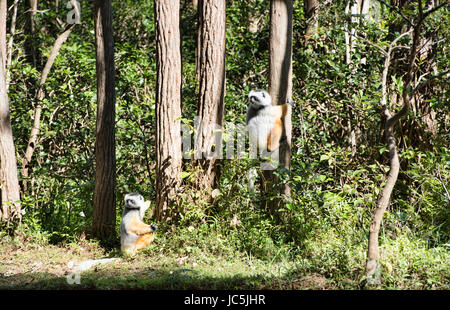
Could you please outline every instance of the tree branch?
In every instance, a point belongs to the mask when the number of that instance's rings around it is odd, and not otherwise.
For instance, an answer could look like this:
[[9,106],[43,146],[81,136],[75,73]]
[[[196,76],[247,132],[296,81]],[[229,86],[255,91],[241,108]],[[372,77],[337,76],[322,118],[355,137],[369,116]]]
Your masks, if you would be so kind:
[[[392,53],[395,48],[400,47],[396,45],[399,40],[408,35],[412,32],[412,28],[406,32],[400,35],[391,42],[388,47],[387,51],[382,51],[385,56],[385,61],[383,70],[382,75],[382,93],[381,104],[385,112],[387,119],[391,119],[391,115],[388,109],[387,104],[387,79],[391,58]],[[378,46],[374,44],[374,46],[378,47],[379,48]]]
[[414,94],[419,91],[421,90],[428,85],[433,81],[436,79],[438,79],[450,73],[450,69],[447,70],[437,75],[435,75],[431,77],[424,82],[418,85],[413,89],[412,94]]
[[[40,120],[42,107],[41,102],[44,98],[45,94],[43,88],[49,73],[58,54],[63,44],[67,39],[76,24],[74,24],[66,27],[65,31],[59,35],[55,41],[48,59],[41,74],[38,91],[36,96],[37,102],[34,113],[34,118],[33,125],[25,153],[22,163],[22,174],[24,177],[24,179],[28,177],[28,165],[30,162],[34,151],[40,128]],[[24,180],[24,186],[26,183]]]
[[450,1],[448,1],[443,3],[442,3],[435,7],[423,13],[423,19],[427,17],[429,15],[433,13],[441,8],[450,4]]
[[376,0],[378,1],[390,8],[396,12],[397,12],[412,28],[414,25],[400,10],[393,6],[389,4],[384,1],[380,0]]

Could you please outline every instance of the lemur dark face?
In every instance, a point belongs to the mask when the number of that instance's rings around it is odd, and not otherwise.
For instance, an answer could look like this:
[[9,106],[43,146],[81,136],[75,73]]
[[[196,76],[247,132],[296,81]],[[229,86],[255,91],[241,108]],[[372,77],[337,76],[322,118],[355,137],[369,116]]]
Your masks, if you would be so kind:
[[144,198],[142,195],[135,193],[128,193],[130,194],[126,194],[124,199],[125,201],[125,208],[128,209],[140,209],[143,205],[144,207]]
[[270,95],[264,90],[259,89],[255,90],[251,90],[248,96],[251,106],[256,109],[258,109],[272,105],[271,104],[271,99]]

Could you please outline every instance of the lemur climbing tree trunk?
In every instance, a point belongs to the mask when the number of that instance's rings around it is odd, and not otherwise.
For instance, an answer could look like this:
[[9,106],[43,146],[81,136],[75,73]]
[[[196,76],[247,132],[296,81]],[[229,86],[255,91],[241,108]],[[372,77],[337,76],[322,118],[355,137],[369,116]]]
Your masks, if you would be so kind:
[[200,0],[198,4],[199,27],[198,44],[198,73],[199,81],[198,120],[195,130],[195,157],[197,164],[201,170],[196,182],[199,188],[203,189],[208,192],[217,186],[217,183],[220,176],[220,161],[222,150],[222,135],[219,129],[223,126],[224,114],[225,78],[225,22],[226,0]]
[[156,89],[156,205],[153,213],[157,220],[169,220],[171,216],[170,208],[177,199],[176,195],[181,183],[180,178],[182,160],[181,141],[181,75],[182,71],[181,60],[181,44],[179,24],[179,15],[180,5],[179,0],[154,0],[156,39],[156,62],[157,66]]
[[111,0],[96,0],[94,3],[94,16],[96,59],[97,89],[97,112],[96,127],[95,160],[96,165],[94,195],[93,226],[93,234],[99,239],[104,240],[115,236],[116,209],[115,200],[116,167],[115,148],[115,83],[113,27]]
[[6,45],[6,27],[7,7],[6,0],[0,0],[0,188],[0,197],[1,201],[0,216],[0,221],[8,223],[21,220],[20,203],[20,189],[18,179],[17,163],[10,116],[6,79],[6,60],[7,56]]
[[[292,44],[293,22],[293,0],[272,0],[270,10],[270,28],[269,51],[269,93],[272,99],[272,105],[281,105],[286,103],[292,101]],[[290,196],[290,187],[288,181],[284,182],[280,182],[279,178],[271,170],[264,171],[263,189],[267,192],[278,195],[276,198],[270,201],[270,209],[274,212],[282,207],[285,202],[285,198]],[[286,171],[290,170],[291,152],[291,134],[292,128],[291,119],[291,115],[289,112],[283,120],[283,131],[282,138],[279,149],[279,169]]]

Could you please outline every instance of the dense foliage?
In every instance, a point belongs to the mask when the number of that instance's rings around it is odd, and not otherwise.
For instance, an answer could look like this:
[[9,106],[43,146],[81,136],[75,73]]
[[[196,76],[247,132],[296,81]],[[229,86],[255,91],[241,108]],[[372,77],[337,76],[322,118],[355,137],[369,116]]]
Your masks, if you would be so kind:
[[[383,121],[380,104],[383,56],[375,45],[385,48],[407,25],[398,13],[374,1],[371,16],[354,26],[363,39],[357,40],[350,65],[346,61],[345,25],[350,18],[344,14],[345,2],[329,1],[319,7],[319,25],[316,36],[306,41],[304,37],[307,22],[302,1],[294,1],[294,43],[293,66],[294,95],[292,168],[289,174],[293,194],[285,209],[278,210],[282,220],[261,208],[261,199],[271,199],[248,191],[247,172],[254,162],[245,159],[223,160],[219,193],[212,202],[207,200],[188,183],[195,169],[188,160],[184,163],[182,200],[177,208],[183,213],[179,219],[161,226],[167,248],[181,255],[203,249],[221,256],[244,252],[269,262],[281,259],[298,260],[298,269],[319,273],[338,282],[359,279],[363,273],[368,230],[373,208],[388,169],[388,154],[382,128]],[[81,1],[81,20],[62,47],[45,85],[45,97],[39,142],[33,158],[29,189],[22,194],[25,230],[36,238],[56,243],[76,240],[92,224],[92,197],[94,174],[96,96],[95,55],[91,2]],[[401,158],[401,172],[383,223],[380,239],[382,264],[385,268],[388,287],[447,288],[450,278],[449,267],[450,210],[449,85],[446,75],[429,83],[416,97],[414,110],[396,127],[397,142]],[[116,115],[118,224],[124,194],[133,191],[150,198],[154,196],[155,72],[155,53],[153,7],[152,1],[113,1],[114,15],[117,102]],[[267,88],[269,27],[269,1],[231,1],[227,2],[226,80],[225,122],[244,124],[247,104],[245,95],[253,88]],[[39,1],[39,13],[35,17],[37,36],[33,42],[37,57],[35,64],[27,58],[24,47],[29,40],[24,31],[18,31],[15,37],[9,94],[13,130],[19,161],[25,150],[32,123],[33,108],[40,74],[55,37],[62,31],[56,20],[66,18],[65,2]],[[183,72],[183,122],[189,124],[197,112],[197,89],[195,73],[196,11],[191,1],[182,1],[181,17]],[[436,12],[426,20],[422,39],[434,42],[428,53],[422,52],[418,63],[420,74],[437,74],[448,69],[450,16],[445,8]],[[389,73],[391,98],[401,93],[407,49],[399,49]],[[19,30],[25,27],[27,14],[20,6],[17,23]],[[413,5],[403,7],[403,13],[410,17],[416,14]],[[248,29],[255,16],[259,19],[257,32]],[[356,153],[352,154],[351,131],[356,134]],[[391,108],[400,106],[392,98]],[[402,44],[410,45],[406,37]]]

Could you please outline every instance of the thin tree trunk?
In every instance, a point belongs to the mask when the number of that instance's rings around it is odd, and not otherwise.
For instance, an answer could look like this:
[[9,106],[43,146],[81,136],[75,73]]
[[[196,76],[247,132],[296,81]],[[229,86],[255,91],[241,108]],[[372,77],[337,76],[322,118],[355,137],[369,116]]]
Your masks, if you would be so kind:
[[[281,105],[286,103],[292,101],[292,44],[293,22],[293,0],[272,0],[270,10],[270,28],[269,51],[269,93],[272,99],[272,105]],[[270,202],[270,209],[274,212],[282,207],[285,203],[283,195],[289,197],[290,195],[290,187],[288,183],[281,183],[272,171],[268,170],[263,173],[263,188],[266,192],[279,193],[278,197]],[[283,132],[282,136],[286,138],[280,142],[279,153],[279,163],[281,168],[290,169],[291,151],[291,133],[292,129],[291,118],[291,113],[288,113],[283,121]]]
[[29,0],[25,2],[26,11],[27,11],[29,15],[25,27],[25,32],[29,37],[25,41],[25,49],[27,58],[29,63],[30,63],[36,68],[38,56],[39,51],[35,48],[36,40],[36,31],[35,26],[34,17],[37,11],[38,5],[38,0]]
[[261,19],[263,16],[259,11],[257,8],[257,4],[258,0],[250,0],[248,7],[248,19],[249,23],[248,24],[248,28],[247,28],[249,32],[254,33],[258,32],[259,28],[259,23]]
[[0,220],[7,223],[17,221],[21,222],[20,201],[20,189],[18,180],[16,155],[11,124],[6,81],[6,27],[6,11],[7,9],[6,0],[0,0],[0,79],[0,188],[1,186],[0,195],[1,204],[0,213]]
[[220,173],[220,164],[218,158],[221,158],[222,150],[222,132],[214,132],[214,128],[220,130],[223,124],[224,114],[225,76],[225,18],[226,0],[199,0],[199,58],[198,62],[199,82],[200,88],[199,93],[198,112],[199,120],[198,125],[195,131],[196,135],[195,143],[196,157],[202,172],[196,182],[199,187],[207,191],[217,186]]
[[2,65],[5,70],[6,66],[7,56],[6,32],[7,16],[7,0],[0,0],[0,52],[3,56],[0,65]]
[[351,24],[349,16],[350,12],[350,4],[351,0],[349,0],[346,5],[344,12],[346,17],[346,20],[344,26],[345,48],[346,46],[346,55],[345,59],[346,65],[350,65],[351,61],[351,33],[350,35],[351,29]]
[[16,24],[18,7],[18,0],[16,0],[13,5],[13,14],[11,20],[10,33],[10,37],[8,43],[8,47],[7,54],[6,69],[7,73],[6,74],[6,78],[7,90],[9,87],[10,77],[10,73],[9,66],[10,68],[12,62],[13,46],[14,37],[16,28]]
[[[361,18],[360,16],[359,21],[363,20],[364,19],[368,20],[369,14],[368,16],[370,5],[370,0],[358,0],[358,14],[360,14]],[[367,60],[367,59],[365,56],[360,59],[360,63],[362,64],[366,64]],[[355,35],[356,37],[356,32]]]
[[307,26],[305,34],[305,39],[306,43],[308,43],[311,37],[312,37],[317,34],[318,28],[318,21],[319,11],[318,13],[319,4],[318,0],[305,0],[304,2],[305,6],[305,10],[307,21]]
[[387,75],[392,51],[395,47],[396,42],[402,37],[410,33],[408,32],[401,35],[391,43],[385,57],[385,62],[382,79],[382,99],[381,104],[383,108],[386,119],[385,124],[385,130],[390,158],[390,169],[386,179],[386,183],[378,198],[370,226],[366,267],[366,281],[368,285],[381,284],[379,265],[378,261],[379,257],[379,244],[378,246],[379,231],[382,219],[386,210],[389,205],[394,187],[397,180],[400,168],[399,156],[398,156],[394,133],[394,126],[400,118],[407,114],[410,108],[410,96],[409,92],[414,73],[414,63],[416,55],[422,20],[420,15],[418,24],[413,27],[413,42],[410,49],[408,69],[407,73],[404,78],[404,88],[402,94],[403,104],[402,109],[393,115],[389,110],[387,98]]
[[96,168],[95,179],[93,214],[93,234],[99,239],[104,240],[115,236],[115,222],[116,218],[115,197],[116,170],[115,149],[115,80],[113,30],[113,22],[111,0],[97,0],[94,4],[94,12],[96,59],[97,91],[97,109],[96,132],[95,155]]
[[180,5],[179,0],[155,0],[154,5],[155,12],[157,76],[156,81],[156,154],[156,205],[154,214],[157,220],[169,220],[171,215],[171,207],[177,200],[176,194],[180,187],[180,176],[182,160],[181,141],[181,74],[182,70],[181,61],[181,48],[179,22],[179,13]]
[[63,43],[65,42],[73,29],[74,25],[69,25],[63,33],[59,35],[55,41],[53,46],[49,57],[45,65],[40,77],[39,86],[36,97],[36,105],[34,111],[34,117],[33,126],[31,130],[30,135],[24,157],[22,161],[22,168],[23,186],[24,192],[27,188],[27,180],[29,176],[29,165],[33,156],[37,141],[40,129],[41,112],[42,108],[42,102],[45,97],[44,85],[48,76],[48,75],[61,48]]
[[[345,59],[346,65],[352,69],[352,73],[356,73],[357,67],[352,60],[352,55],[355,54],[355,48],[357,37],[357,32],[354,26],[361,21],[363,16],[367,17],[370,5],[370,0],[349,0],[346,5],[345,10],[345,14],[347,18],[344,25],[344,35],[345,39],[346,55]],[[352,157],[356,156],[357,150],[358,136],[359,132],[358,125],[352,124],[352,120],[357,120],[353,108],[349,105],[344,105],[347,116],[348,134],[347,138]],[[360,61],[361,64],[365,64],[367,59],[363,56]]]

